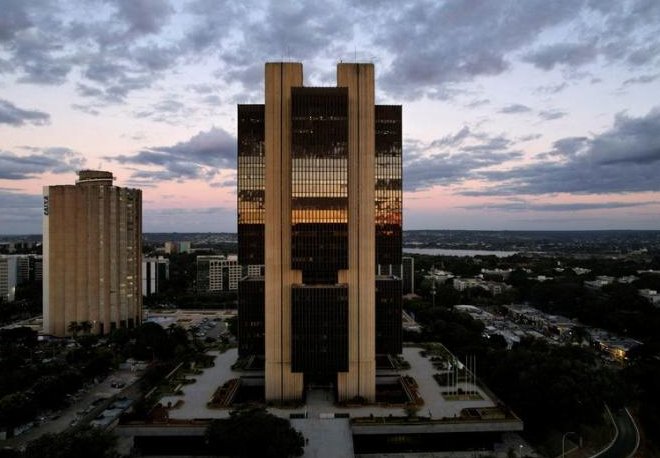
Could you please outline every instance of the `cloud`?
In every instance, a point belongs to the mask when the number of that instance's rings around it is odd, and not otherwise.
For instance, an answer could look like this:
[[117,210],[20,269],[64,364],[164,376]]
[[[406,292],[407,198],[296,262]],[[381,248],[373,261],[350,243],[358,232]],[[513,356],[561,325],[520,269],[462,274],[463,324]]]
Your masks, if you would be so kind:
[[562,91],[568,87],[568,82],[562,82],[562,83],[550,85],[540,86],[533,91],[540,94],[556,94]]
[[623,82],[623,86],[627,86],[637,84],[647,84],[656,81],[660,76],[660,72],[655,74],[650,74],[642,75],[628,79]]
[[594,43],[558,43],[544,46],[524,56],[523,60],[531,63],[537,67],[546,70],[551,70],[558,65],[567,65],[573,67],[579,67],[594,60],[597,56],[597,50]]
[[0,231],[4,234],[34,234],[41,233],[42,229],[43,207],[43,197],[39,195],[28,194],[19,192],[10,192],[0,189]]
[[476,171],[522,157],[522,153],[510,150],[513,142],[502,136],[494,136],[479,132],[473,132],[466,126],[455,134],[444,137],[427,144],[417,141],[407,140],[403,166],[404,182],[404,188],[409,191],[418,191],[438,185],[447,185],[459,183],[473,176]]
[[11,191],[6,189],[0,188],[0,230],[2,234],[38,234],[42,232],[43,207],[43,196],[39,194],[30,194],[22,192]]
[[221,169],[234,168],[236,164],[236,138],[221,128],[214,127],[209,130],[200,132],[188,140],[171,146],[150,147],[133,155],[121,155],[105,158],[124,164],[130,164],[159,167],[157,170],[143,169],[134,172],[130,179],[162,181],[175,179],[179,180],[201,178],[211,178]]
[[430,146],[433,147],[451,147],[456,146],[462,144],[464,140],[470,136],[470,130],[468,126],[464,126],[460,131],[453,135],[449,135],[438,140],[433,141]]
[[81,169],[85,165],[85,160],[82,155],[67,148],[60,147],[40,148],[27,147],[26,149],[32,152],[32,154],[24,155],[19,155],[6,151],[0,151],[0,179],[17,180],[32,178],[46,172],[55,173],[67,173]]
[[127,33],[131,35],[145,35],[158,33],[169,19],[174,11],[170,4],[161,0],[113,0],[117,8],[116,17],[125,23],[127,27]]
[[532,203],[522,200],[516,200],[516,201],[500,203],[492,203],[477,205],[471,205],[459,207],[465,209],[490,209],[511,212],[524,212],[528,211],[541,212],[574,212],[594,210],[628,208],[639,207],[653,205],[658,205],[658,202],[649,201],[643,202],[583,202],[561,203]]
[[514,104],[506,106],[499,110],[500,113],[509,114],[513,114],[524,113],[532,111],[533,110],[529,107],[521,104]]
[[154,208],[145,206],[143,214],[143,227],[146,232],[167,232],[178,231],[181,227],[185,227],[187,232],[236,232],[236,209],[232,207],[175,208]]
[[613,127],[602,133],[588,137],[571,137],[558,140],[554,144],[554,150],[549,152],[549,156],[558,155],[562,157],[561,161],[543,161],[520,167],[515,167],[508,170],[488,170],[474,172],[478,177],[492,184],[491,186],[480,190],[462,191],[463,195],[527,195],[557,193],[596,194],[642,192],[649,191],[656,192],[660,190],[660,108],[656,107],[645,116],[639,117],[630,117],[623,113],[616,115]]
[[[541,31],[573,19],[582,4],[578,1],[554,1],[551,9],[547,7],[547,2],[537,0],[511,3],[507,2],[466,2],[459,0],[440,2],[430,1],[416,2],[392,9],[385,3],[379,4],[380,9],[375,8],[373,3],[365,4],[364,10],[376,9],[371,17],[383,17],[382,22],[373,27],[377,30],[373,41],[393,55],[392,64],[384,73],[382,80],[386,90],[411,97],[418,97],[423,94],[441,93],[440,88],[448,83],[469,81],[478,76],[501,74],[510,67],[509,54],[532,43]],[[537,14],[542,9],[545,14]]]
[[97,108],[91,105],[77,104],[71,104],[71,108],[75,110],[80,111],[93,116],[97,116],[101,113],[100,112]]
[[535,134],[531,134],[525,135],[519,138],[518,139],[519,142],[525,142],[538,139],[542,137],[544,135],[537,133]]
[[475,108],[489,104],[490,104],[490,100],[488,99],[476,99],[464,105],[467,108]]
[[[243,91],[244,101],[263,83],[263,60],[304,60],[306,74],[317,83],[330,79],[327,63],[352,56],[356,47],[366,49],[379,66],[378,89],[400,100],[421,97],[447,99],[466,92],[464,84],[482,76],[503,74],[521,59],[547,71],[559,66],[572,71],[599,58],[629,66],[653,64],[660,54],[660,43],[656,26],[660,21],[659,7],[651,1],[598,2],[586,0],[554,0],[550,8],[545,0],[518,2],[443,0],[402,1],[394,9],[386,2],[351,2],[344,0],[321,2],[224,2],[220,7],[215,0],[191,0],[183,7],[177,2],[161,0],[97,0],[72,7],[70,2],[4,0],[0,22],[1,70],[16,74],[20,82],[43,84],[61,84],[69,80],[78,85],[79,94],[105,104],[127,102],[131,93],[154,87],[178,66],[212,65],[221,86]],[[570,29],[571,40],[542,45],[544,35],[555,36],[564,29]],[[542,93],[558,93],[564,86],[559,84],[538,89]],[[467,104],[470,109],[480,105],[483,100]],[[353,24],[370,24],[359,28]]]
[[553,151],[564,156],[573,156],[579,151],[584,148],[587,143],[589,139],[586,137],[566,137],[553,142]]
[[209,183],[209,186],[216,188],[235,188],[237,184],[237,179],[234,177],[235,178],[231,178],[223,180],[217,182]]
[[543,110],[538,113],[540,118],[547,121],[554,120],[561,118],[567,115],[567,113],[562,111],[556,110]]
[[132,114],[137,118],[148,118],[153,121],[169,123],[170,124],[179,125],[184,121],[188,119],[198,111],[198,104],[194,104],[184,103],[176,99],[173,94],[147,108],[136,110]]
[[28,15],[26,2],[22,0],[5,0],[2,6],[3,12],[0,16],[0,42],[7,42],[13,39],[16,34],[32,26],[32,22]]
[[7,100],[0,99],[0,124],[6,124],[14,126],[21,126],[27,123],[35,125],[42,125],[50,123],[50,115],[44,112],[33,110],[28,110],[19,108]]
[[0,189],[0,208],[5,209],[17,209],[42,208],[42,196],[37,194],[30,194],[5,190],[6,189]]

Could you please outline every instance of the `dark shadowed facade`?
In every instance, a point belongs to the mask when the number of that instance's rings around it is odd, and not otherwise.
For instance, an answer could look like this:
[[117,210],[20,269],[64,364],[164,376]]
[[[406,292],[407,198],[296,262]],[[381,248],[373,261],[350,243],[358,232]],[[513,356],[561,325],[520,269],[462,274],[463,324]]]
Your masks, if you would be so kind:
[[[356,397],[375,400],[375,354],[401,353],[401,278],[375,275],[377,271],[400,272],[402,187],[401,176],[401,106],[374,106],[374,69],[372,64],[338,64],[337,87],[304,87],[300,63],[267,63],[265,74],[265,105],[238,105],[238,217],[239,261],[248,273],[239,284],[239,355],[265,355],[266,399],[271,400],[300,399],[307,384],[334,384],[340,400]],[[249,266],[265,264],[265,276],[249,275]],[[390,269],[376,269],[379,264]]]

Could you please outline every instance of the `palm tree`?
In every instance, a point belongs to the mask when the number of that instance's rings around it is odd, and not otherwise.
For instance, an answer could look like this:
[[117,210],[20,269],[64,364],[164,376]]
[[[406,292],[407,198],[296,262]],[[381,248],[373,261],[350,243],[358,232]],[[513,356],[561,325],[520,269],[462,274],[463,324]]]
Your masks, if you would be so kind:
[[197,334],[199,331],[199,327],[194,325],[188,328],[188,332],[189,332],[192,338],[193,344],[195,347],[197,344]]
[[84,321],[79,324],[80,331],[81,330],[83,333],[88,334],[93,328],[93,324],[89,321]]
[[71,321],[67,327],[67,331],[72,334],[74,338],[77,337],[78,332],[81,330],[81,326],[75,321]]

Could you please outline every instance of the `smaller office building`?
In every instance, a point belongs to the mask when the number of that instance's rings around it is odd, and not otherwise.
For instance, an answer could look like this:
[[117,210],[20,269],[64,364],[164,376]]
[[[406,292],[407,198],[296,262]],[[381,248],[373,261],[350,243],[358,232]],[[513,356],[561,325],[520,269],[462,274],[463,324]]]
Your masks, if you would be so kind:
[[242,269],[238,262],[237,255],[231,255],[227,256],[221,255],[203,255],[197,257],[197,292],[211,292],[233,291],[238,290],[238,284],[241,277]]
[[169,279],[169,260],[160,256],[156,258],[144,258],[142,264],[142,294],[146,297],[161,291],[164,285]]

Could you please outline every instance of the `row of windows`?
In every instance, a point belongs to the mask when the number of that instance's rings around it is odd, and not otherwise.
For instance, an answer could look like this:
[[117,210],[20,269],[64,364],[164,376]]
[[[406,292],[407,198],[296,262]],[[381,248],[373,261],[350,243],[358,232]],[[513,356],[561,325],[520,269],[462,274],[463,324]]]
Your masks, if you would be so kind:
[[291,326],[292,330],[291,355],[292,371],[310,374],[344,372],[348,370],[348,311],[347,288],[334,286],[325,288],[309,288],[293,287],[292,292]]

